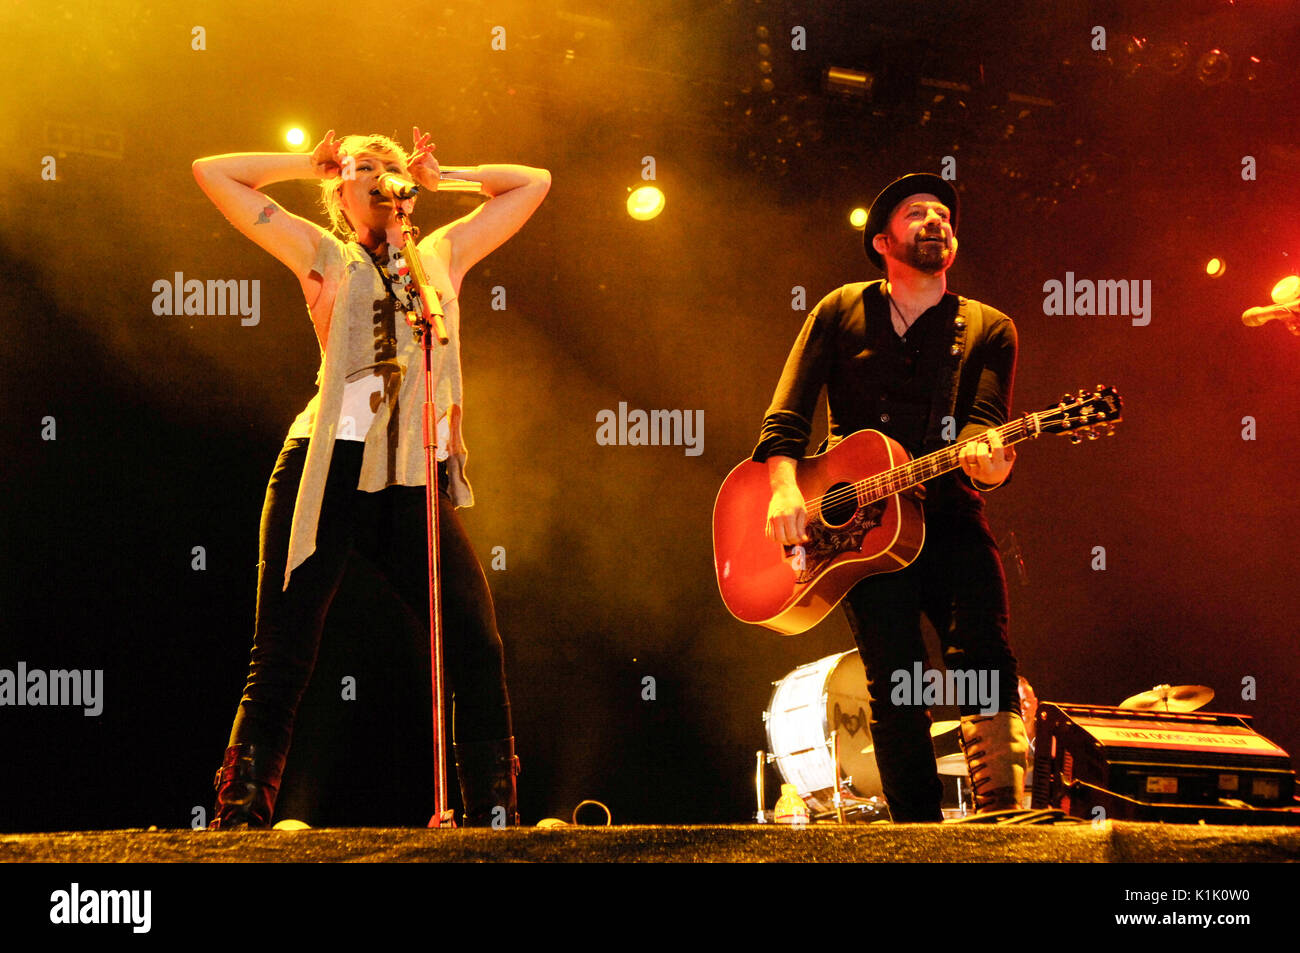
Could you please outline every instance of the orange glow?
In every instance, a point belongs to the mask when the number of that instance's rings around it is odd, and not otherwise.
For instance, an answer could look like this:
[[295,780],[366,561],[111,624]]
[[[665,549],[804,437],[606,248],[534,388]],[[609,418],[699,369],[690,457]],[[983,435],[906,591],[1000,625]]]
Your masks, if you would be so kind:
[[1205,270],[1208,276],[1217,278],[1222,276],[1226,270],[1226,263],[1221,259],[1216,257],[1211,259],[1207,262]]

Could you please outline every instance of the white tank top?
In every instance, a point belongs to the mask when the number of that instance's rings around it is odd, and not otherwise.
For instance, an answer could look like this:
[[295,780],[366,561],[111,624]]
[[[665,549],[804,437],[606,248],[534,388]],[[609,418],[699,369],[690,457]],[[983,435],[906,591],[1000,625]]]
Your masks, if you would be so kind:
[[[385,378],[367,372],[366,376],[344,384],[341,410],[336,431],[336,439],[364,442],[377,414],[371,406],[381,406]],[[310,438],[314,421],[315,401],[295,420],[288,434],[288,438]],[[448,415],[444,413],[437,423],[438,461],[446,460],[449,454],[450,427]]]

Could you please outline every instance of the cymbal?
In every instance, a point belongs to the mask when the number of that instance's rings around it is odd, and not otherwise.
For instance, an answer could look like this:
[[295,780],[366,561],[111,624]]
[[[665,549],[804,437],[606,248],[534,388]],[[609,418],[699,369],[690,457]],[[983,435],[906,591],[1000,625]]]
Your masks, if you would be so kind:
[[964,753],[958,753],[946,755],[938,758],[936,763],[938,774],[947,776],[969,777],[969,770]]
[[1164,684],[1153,687],[1151,690],[1131,696],[1120,703],[1119,708],[1133,710],[1152,710],[1176,712],[1189,712],[1198,710],[1214,698],[1215,693],[1210,687],[1198,685],[1186,685],[1174,686]]
[[[960,726],[960,720],[952,720],[946,721],[933,722],[930,729],[930,734],[933,739],[957,730]],[[865,747],[861,752],[863,754],[870,754],[874,753],[874,744]]]

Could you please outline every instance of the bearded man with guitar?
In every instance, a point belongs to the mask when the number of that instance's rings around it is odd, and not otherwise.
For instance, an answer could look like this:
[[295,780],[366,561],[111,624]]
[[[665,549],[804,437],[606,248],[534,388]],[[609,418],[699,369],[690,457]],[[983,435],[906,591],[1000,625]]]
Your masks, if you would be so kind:
[[892,438],[913,457],[956,446],[953,468],[904,493],[902,505],[918,512],[925,499],[924,521],[912,550],[851,587],[843,601],[867,673],[872,705],[871,731],[887,804],[894,822],[940,821],[941,791],[925,706],[891,702],[891,676],[925,661],[919,616],[924,612],[939,635],[949,671],[983,671],[997,678],[997,714],[982,714],[972,697],[961,707],[963,739],[979,812],[1018,808],[1023,793],[1027,740],[1019,709],[1017,663],[1008,643],[1008,598],[999,552],[985,520],[981,495],[1009,478],[1016,453],[993,428],[1007,423],[1017,352],[1017,334],[1010,317],[985,305],[948,292],[946,278],[957,251],[958,197],[950,184],[934,174],[910,174],[893,182],[873,201],[863,234],[867,257],[887,274],[885,280],[848,284],[828,294],[810,314],[786,362],[752,460],[766,464],[771,493],[765,535],[801,560],[810,538],[810,507],[824,521],[835,494],[807,501],[796,480],[797,463],[806,453],[816,401],[827,388],[831,448],[858,431],[872,429]]

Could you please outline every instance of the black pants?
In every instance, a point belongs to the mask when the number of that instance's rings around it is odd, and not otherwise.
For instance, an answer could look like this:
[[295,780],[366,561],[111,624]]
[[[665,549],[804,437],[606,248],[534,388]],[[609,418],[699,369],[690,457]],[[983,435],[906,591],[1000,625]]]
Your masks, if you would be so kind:
[[[914,673],[914,663],[926,663],[919,616],[924,612],[940,637],[948,670],[983,670],[988,688],[996,671],[998,711],[1019,711],[1017,665],[1008,643],[1007,591],[999,553],[981,510],[960,509],[927,513],[925,543],[916,561],[898,572],[875,575],[859,582],[846,596],[845,609],[867,672],[872,711],[871,730],[884,792],[895,822],[941,820],[942,785],[937,774],[927,706],[894,702],[894,672]],[[960,705],[962,715],[979,713],[979,704]]]
[[[299,703],[313,673],[326,616],[353,551],[371,559],[428,632],[427,534],[424,487],[391,486],[374,494],[357,490],[364,444],[357,441],[335,441],[317,531],[316,550],[292,573],[288,590],[282,589],[292,516],[309,440],[296,437],[285,442],[268,485],[261,522],[256,624],[249,676],[228,743],[261,743],[287,752]],[[440,474],[439,511],[445,672],[454,706],[454,732],[457,743],[499,740],[512,735],[501,642],[487,580],[446,491],[445,475]],[[428,672],[426,636],[424,673]]]

